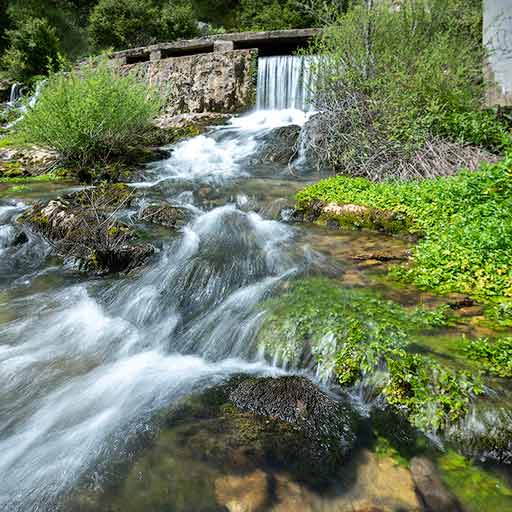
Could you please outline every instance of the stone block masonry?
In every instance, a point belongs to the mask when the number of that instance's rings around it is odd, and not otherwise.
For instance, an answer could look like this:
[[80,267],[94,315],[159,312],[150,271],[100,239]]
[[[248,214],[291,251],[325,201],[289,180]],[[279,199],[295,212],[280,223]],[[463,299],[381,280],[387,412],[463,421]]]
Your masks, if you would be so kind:
[[167,113],[171,115],[208,112],[233,113],[241,112],[254,106],[256,97],[256,75],[258,51],[254,49],[221,51],[176,57],[162,58],[156,55],[147,61],[121,65],[122,72],[132,72],[142,80],[157,88],[163,99]]

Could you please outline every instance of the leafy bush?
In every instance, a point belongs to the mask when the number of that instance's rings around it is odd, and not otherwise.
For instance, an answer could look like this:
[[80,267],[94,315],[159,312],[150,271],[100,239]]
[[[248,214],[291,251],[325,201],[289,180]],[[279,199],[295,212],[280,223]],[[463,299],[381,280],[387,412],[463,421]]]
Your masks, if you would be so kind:
[[74,58],[86,53],[87,47],[86,32],[83,27],[83,21],[85,21],[80,14],[80,10],[88,6],[86,1],[80,0],[60,0],[57,2],[54,0],[8,0],[8,13],[13,25],[20,26],[28,19],[33,18],[38,18],[45,19],[55,30],[64,54],[68,57]]
[[124,49],[136,46],[144,46],[160,40],[171,40],[196,36],[198,32],[197,21],[193,9],[189,4],[178,2],[156,2],[152,0],[100,0],[91,13],[89,20],[89,34],[94,45],[98,48],[105,48]]
[[124,49],[136,46],[144,46],[155,41],[158,30],[158,21],[159,13],[152,0],[100,0],[91,12],[88,29],[93,44],[98,48],[105,48]]
[[61,47],[54,28],[50,26],[47,20],[39,18],[27,18],[18,28],[7,31],[7,36],[11,44],[2,57],[2,65],[13,79],[25,82],[29,81],[34,75],[45,75],[50,70],[58,69],[61,59],[60,53]]
[[299,192],[297,199],[299,208],[307,209],[316,200],[346,204],[356,204],[402,212],[415,221],[411,231],[424,235],[413,251],[413,262],[411,266],[395,268],[394,274],[423,288],[435,289],[441,292],[462,292],[483,300],[490,300],[496,297],[512,297],[512,154],[497,164],[486,164],[477,172],[464,171],[453,177],[411,182],[394,182],[374,183],[361,178],[336,177],[321,181]]
[[316,25],[313,16],[306,14],[300,7],[299,2],[292,0],[241,0],[240,4],[239,19],[239,25],[242,30],[274,30],[306,27]]
[[[318,70],[316,101],[318,109],[324,113],[315,152],[320,161],[339,172],[355,175],[386,177],[418,177],[452,173],[460,164],[457,157],[461,147],[441,143],[440,137],[456,142],[481,144],[492,150],[501,150],[505,144],[502,138],[508,132],[496,116],[478,114],[483,96],[481,33],[479,26],[481,3],[474,0],[463,4],[458,0],[405,0],[397,12],[386,2],[375,2],[372,10],[359,5],[337,19],[325,32],[321,42],[310,51],[324,55]],[[477,130],[468,128],[468,118],[478,121]]]
[[29,142],[57,150],[65,160],[71,161],[81,167],[97,159],[106,159],[116,153],[123,151],[125,145],[141,136],[149,127],[150,122],[159,112],[159,103],[155,94],[131,75],[120,76],[105,63],[100,63],[96,66],[90,65],[71,73],[53,75],[43,90],[37,103],[28,109],[26,115],[19,125],[20,134]]

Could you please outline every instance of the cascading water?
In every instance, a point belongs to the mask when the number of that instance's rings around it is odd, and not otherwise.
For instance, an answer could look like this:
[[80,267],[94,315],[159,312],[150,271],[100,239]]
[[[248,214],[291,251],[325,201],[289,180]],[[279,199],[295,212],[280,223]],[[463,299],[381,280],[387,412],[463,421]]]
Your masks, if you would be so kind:
[[0,510],[12,512],[53,511],[60,496],[73,488],[82,474],[93,468],[96,460],[109,458],[130,432],[142,428],[151,414],[201,386],[210,385],[238,372],[279,372],[261,359],[254,341],[263,314],[257,305],[288,277],[316,265],[312,250],[295,245],[292,228],[247,210],[233,204],[207,204],[197,199],[197,191],[211,184],[223,188],[230,179],[252,175],[248,161],[270,129],[291,124],[304,124],[308,102],[309,67],[306,59],[294,57],[260,59],[259,110],[199,136],[177,144],[170,159],[152,164],[147,170],[156,179],[135,185],[152,194],[187,206],[193,218],[177,237],[165,241],[156,262],[134,278],[97,281],[84,278],[71,271],[64,273],[46,259],[49,248],[36,237],[20,247],[13,244],[15,217],[25,206],[11,204],[0,208],[0,276],[6,287],[0,309]]
[[310,110],[311,106],[314,72],[314,64],[317,59],[313,56],[275,56],[273,57],[263,57],[258,60],[257,106],[259,110],[266,110],[296,109],[306,112]]
[[21,84],[17,83],[14,83],[11,87],[9,100],[8,104],[12,106],[13,105],[15,105],[17,101],[21,98],[22,94],[22,88]]

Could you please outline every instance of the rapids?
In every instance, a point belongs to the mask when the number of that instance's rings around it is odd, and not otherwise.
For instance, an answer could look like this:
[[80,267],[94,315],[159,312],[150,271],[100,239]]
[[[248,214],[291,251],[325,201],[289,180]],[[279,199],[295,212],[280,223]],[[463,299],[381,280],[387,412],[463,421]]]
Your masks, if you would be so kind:
[[[130,439],[152,433],[153,419],[185,397],[224,382],[236,374],[275,375],[302,372],[323,385],[330,375],[312,372],[307,363],[293,368],[265,358],[255,341],[265,316],[261,303],[289,285],[294,276],[326,275],[342,286],[370,288],[370,278],[355,264],[348,263],[355,254],[377,252],[385,242],[387,248],[401,253],[411,247],[408,241],[375,233],[331,232],[310,226],[307,231],[286,222],[294,192],[312,178],[305,169],[293,173],[283,164],[261,165],[253,157],[273,129],[293,125],[303,126],[313,113],[310,105],[313,58],[283,56],[259,59],[257,109],[173,146],[170,158],[146,165],[143,182],[131,184],[140,191],[136,205],[119,214],[124,222],[135,224],[158,249],[149,265],[129,275],[97,278],[79,273],[72,262],[63,262],[52,256],[50,246],[31,233],[27,243],[16,244],[16,218],[33,202],[77,189],[68,184],[34,187],[19,200],[0,198],[0,512],[80,512],[65,505],[68,496],[82,491],[84,479],[94,483],[93,490],[104,490],[104,481],[122,478],[108,469],[133,456]],[[189,456],[195,446],[182,447],[169,432],[147,450],[141,460],[149,460],[149,485],[135,469],[126,478],[127,486],[99,509],[89,504],[85,511],[219,511],[208,480],[212,475]],[[372,453],[372,408],[379,399],[373,395],[371,382],[363,382],[350,391],[350,399],[367,424],[357,442],[364,448],[343,470],[348,484],[321,496],[291,481],[283,500],[293,504],[278,510],[334,511],[355,503],[377,503],[390,488],[393,509],[410,510],[400,505],[405,495],[413,503],[417,500],[410,474],[398,465],[377,469],[381,463]],[[139,211],[149,203],[164,200],[189,210],[191,220],[176,233],[139,223]],[[505,510],[512,498],[499,496],[495,503],[485,495],[471,510]],[[452,470],[458,485],[474,499],[473,480],[459,466]],[[418,300],[418,290],[393,289],[393,299],[411,304]],[[402,434],[403,424],[380,424],[392,440]],[[333,340],[326,335],[318,350],[328,358],[334,354]],[[162,480],[165,506],[148,505]],[[371,286],[380,293],[384,285],[376,269]],[[492,478],[489,494],[498,492]],[[179,497],[168,496],[173,486]],[[210,508],[200,508],[203,498]]]
[[[148,192],[188,206],[194,216],[176,237],[163,239],[156,260],[136,276],[98,280],[78,276],[70,264],[63,273],[47,256],[50,247],[35,237],[21,247],[13,246],[15,216],[28,206],[18,202],[0,206],[0,278],[2,282],[0,324],[0,511],[19,512],[52,510],[58,497],[72,488],[83,473],[121,448],[128,433],[143,428],[152,413],[187,394],[239,372],[274,374],[282,371],[268,365],[253,346],[262,313],[256,306],[283,280],[316,264],[310,248],[297,245],[293,228],[247,209],[242,195],[234,202],[222,197],[222,189],[231,179],[252,176],[247,160],[256,150],[262,137],[275,127],[304,123],[307,115],[299,108],[272,109],[278,104],[268,94],[289,94],[288,90],[269,92],[266,84],[258,103],[271,106],[232,120],[229,124],[175,145],[171,158],[148,166],[148,181],[134,185]],[[223,204],[211,208],[194,200],[193,193],[199,186],[216,185]],[[297,70],[291,67],[290,90],[295,95],[299,89]],[[305,105],[294,97],[288,102],[292,107]]]

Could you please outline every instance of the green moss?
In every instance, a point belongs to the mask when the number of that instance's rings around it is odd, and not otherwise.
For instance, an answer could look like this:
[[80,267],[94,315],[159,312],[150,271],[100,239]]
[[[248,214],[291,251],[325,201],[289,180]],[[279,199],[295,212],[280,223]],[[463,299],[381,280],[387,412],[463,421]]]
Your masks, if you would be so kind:
[[502,479],[472,463],[462,456],[452,451],[448,451],[439,458],[438,462],[444,481],[462,502],[465,508],[470,512],[494,512],[500,510],[512,510],[512,490]]
[[389,440],[382,436],[378,436],[374,445],[373,449],[376,455],[380,458],[390,458],[398,465],[404,467],[409,467],[409,461],[406,457],[402,456],[396,448],[391,444]]
[[29,184],[33,182],[35,183],[42,182],[49,182],[59,180],[65,177],[59,174],[54,173],[45,174],[36,176],[28,176],[6,177],[0,178],[0,183],[15,184],[20,183],[20,184],[24,183]]
[[450,323],[451,318],[447,307],[430,310],[421,307],[408,309],[365,290],[343,288],[325,278],[309,278],[293,282],[282,296],[268,301],[263,305],[269,313],[259,335],[259,343],[269,355],[285,363],[299,367],[307,364],[312,356],[321,376],[335,376],[342,386],[351,385],[362,378],[370,379],[391,405],[395,406],[405,414],[413,425],[425,431],[440,431],[466,414],[474,397],[484,392],[479,377],[441,364],[429,356],[412,353],[411,345],[418,337]]
[[488,373],[501,377],[512,378],[512,337],[499,338],[493,341],[485,338],[474,340],[465,340],[460,345],[460,351],[469,359],[478,363],[478,365]]
[[320,201],[324,203],[350,204],[361,205],[371,209],[390,210],[407,219],[407,228],[410,233],[424,235],[412,252],[412,264],[392,269],[393,276],[426,289],[432,289],[442,292],[458,292],[470,295],[481,301],[506,300],[512,299],[512,153],[499,164],[485,164],[476,172],[464,171],[453,177],[406,182],[392,182],[374,183],[365,179],[340,176],[323,180],[302,190],[296,195],[298,209],[307,211]]

